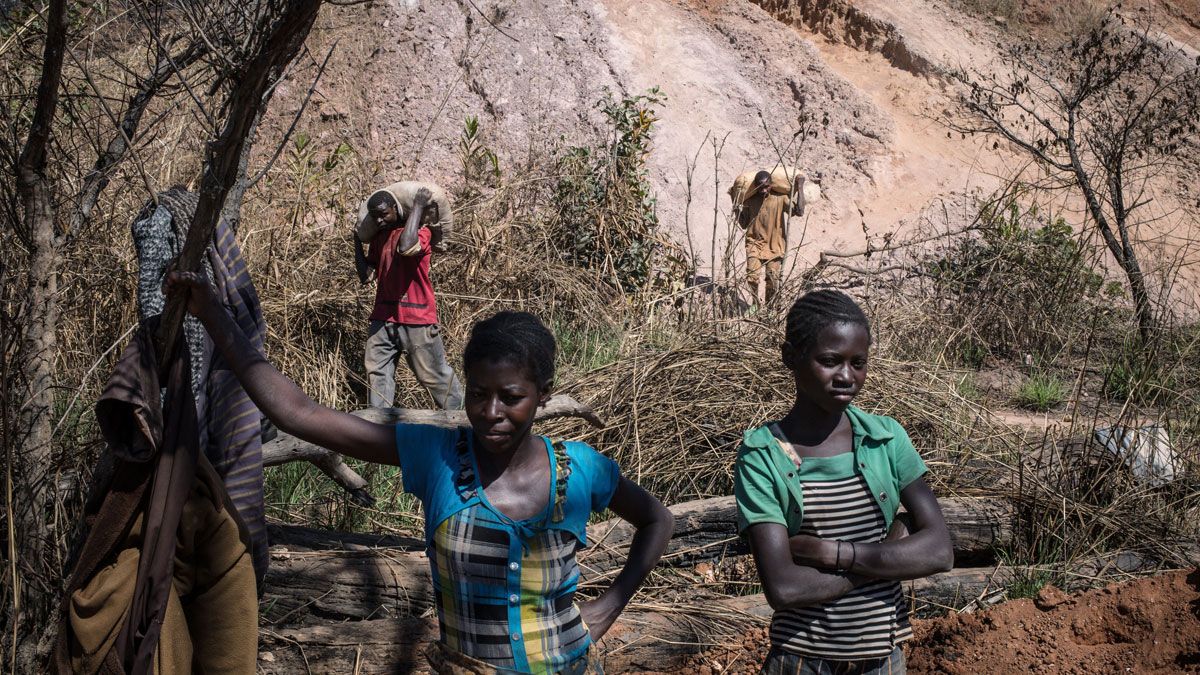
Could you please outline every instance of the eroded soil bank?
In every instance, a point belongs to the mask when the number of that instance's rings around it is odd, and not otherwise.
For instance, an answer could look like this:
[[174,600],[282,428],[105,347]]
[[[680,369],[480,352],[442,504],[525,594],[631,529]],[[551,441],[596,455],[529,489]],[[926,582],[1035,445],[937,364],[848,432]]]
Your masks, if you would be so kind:
[[[1009,601],[985,611],[914,622],[915,638],[905,647],[909,673],[916,675],[971,675],[981,673],[1039,673],[1069,675],[1120,673],[1156,674],[1200,673],[1200,569],[1166,574],[1108,586],[1071,596],[1051,586],[1043,588],[1035,598]],[[756,673],[768,649],[766,629],[753,631],[723,647],[690,658],[678,672],[700,675],[723,673]]]

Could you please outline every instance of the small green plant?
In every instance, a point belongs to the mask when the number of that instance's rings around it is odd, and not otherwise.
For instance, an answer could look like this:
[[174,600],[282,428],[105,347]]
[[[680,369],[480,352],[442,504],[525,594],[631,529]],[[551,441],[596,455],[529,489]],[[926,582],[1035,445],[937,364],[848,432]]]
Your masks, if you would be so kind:
[[959,362],[964,366],[977,370],[982,368],[989,354],[988,346],[981,341],[967,336],[956,345],[955,353]]
[[982,395],[978,388],[973,374],[969,373],[962,375],[955,380],[955,391],[962,397],[970,401],[977,401],[981,399]]
[[463,188],[458,196],[460,200],[468,200],[478,195],[481,186],[496,186],[501,178],[501,170],[497,154],[485,144],[478,118],[472,115],[465,118],[459,142],[459,156],[463,177]]
[[1028,572],[1013,579],[1007,589],[1008,599],[1032,598],[1036,597],[1041,590],[1051,581],[1050,575],[1043,572]]
[[557,165],[558,182],[554,190],[554,202],[558,206],[555,248],[571,264],[601,271],[628,293],[644,289],[653,279],[652,257],[660,247],[656,203],[647,174],[645,159],[648,153],[656,116],[654,107],[666,99],[656,87],[645,94],[616,99],[609,95],[598,105],[610,122],[612,135],[603,147],[573,146],[559,154]]
[[620,354],[622,343],[622,334],[614,329],[592,329],[575,327],[553,320],[551,326],[557,342],[558,359],[560,366],[571,368],[583,373],[587,373],[615,362]]
[[1065,401],[1067,396],[1067,386],[1058,378],[1052,375],[1043,373],[1034,375],[1022,384],[1016,395],[1016,402],[1018,406],[1027,409],[1042,412],[1047,411],[1059,405]]
[[1104,393],[1109,399],[1122,402],[1128,401],[1140,405],[1156,405],[1168,402],[1178,384],[1171,368],[1156,363],[1153,357],[1139,352],[1127,349],[1110,367],[1106,375]]

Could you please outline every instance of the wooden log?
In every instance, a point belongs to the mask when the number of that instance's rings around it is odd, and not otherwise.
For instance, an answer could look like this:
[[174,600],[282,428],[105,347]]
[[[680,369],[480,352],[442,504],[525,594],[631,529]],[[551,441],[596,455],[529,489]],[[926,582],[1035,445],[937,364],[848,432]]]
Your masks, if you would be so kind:
[[[422,540],[374,535],[353,535],[295,527],[271,529],[272,559],[264,590],[264,620],[274,623],[306,623],[316,618],[360,620],[373,617],[398,617],[425,611],[432,604],[428,563]],[[676,529],[661,564],[674,567],[691,566],[698,562],[749,554],[745,542],[736,536],[736,509],[732,496],[681,503],[670,507],[676,518]],[[982,552],[1008,542],[1012,527],[1000,525],[1006,508],[1000,502],[978,499],[945,499],[942,503],[956,548],[956,558],[982,557]],[[629,524],[616,518],[588,527],[589,546],[578,555],[586,585],[606,583],[621,569],[634,531]],[[971,586],[930,587],[929,605],[954,605],[957,599],[982,587],[982,581],[973,576]]]
[[[314,464],[333,481],[344,488],[355,502],[364,506],[372,506],[375,500],[369,493],[367,481],[347,465],[339,454],[280,431],[275,438],[262,446],[263,466],[273,466],[293,461],[308,461]],[[381,424],[412,423],[452,428],[469,425],[465,412],[460,410],[451,411],[396,408],[369,408],[350,412],[355,415]],[[535,419],[539,421],[563,417],[580,417],[599,428],[605,425],[590,407],[565,394],[552,397],[545,406],[538,409]]]
[[[767,625],[773,612],[762,594],[738,597],[701,597],[668,603],[636,605],[627,610],[600,644],[606,672],[672,671],[683,657],[740,639],[748,627]],[[309,672],[356,672],[367,673],[428,672],[422,653],[437,636],[436,620],[409,617],[347,622],[314,626],[264,627],[260,632],[260,671],[266,673]],[[964,604],[992,589],[1003,590],[1002,583],[1010,578],[1005,570],[992,568],[968,568],[913,582],[904,582],[905,592],[915,593],[918,600],[961,598]]]
[[[949,497],[938,499],[951,536],[956,565],[976,564],[994,560],[996,550],[1008,546],[1013,541],[1013,526],[1015,519],[1015,511],[1011,502],[1006,499],[982,497]],[[914,528],[910,514],[902,511],[899,517],[904,520],[910,531]]]
[[[749,626],[768,624],[772,611],[762,594],[737,597],[686,597],[682,601],[636,604],[629,608],[600,643],[607,673],[677,670],[681,658],[740,638]],[[354,672],[365,673],[428,672],[422,651],[437,637],[436,621],[431,618],[402,617],[306,626],[263,627],[260,631],[260,673],[323,672]],[[1004,598],[1007,585],[1031,571],[1022,569],[998,566],[964,568],[914,581],[901,582],[918,615],[984,608]],[[1120,553],[1079,563],[1073,571],[1086,576],[1098,571],[1135,573],[1146,569],[1149,561],[1134,553]]]
[[[265,627],[260,630],[259,672],[268,674],[305,672],[320,673],[424,673],[429,671],[422,653],[437,637],[436,619],[408,617],[295,627]],[[715,598],[705,602],[681,603],[670,606],[650,606],[629,608],[600,644],[607,672],[622,673],[646,670],[645,665],[660,666],[649,669],[660,670],[683,656],[717,644],[742,630],[749,624],[764,624],[771,613],[760,595],[743,598]]]
[[[731,495],[687,502],[670,507],[676,518],[676,528],[663,560],[674,566],[693,564],[698,561],[750,553],[747,544],[736,533],[736,502]],[[994,559],[996,549],[1006,546],[1012,542],[1014,511],[1011,503],[1001,499],[976,497],[950,497],[939,500],[951,537],[956,563],[960,565]],[[634,531],[628,523],[615,519],[589,527],[589,548],[580,553],[579,561],[587,569],[600,570],[611,567],[615,560],[623,560]],[[902,512],[900,516],[911,529],[912,523],[908,514]]]

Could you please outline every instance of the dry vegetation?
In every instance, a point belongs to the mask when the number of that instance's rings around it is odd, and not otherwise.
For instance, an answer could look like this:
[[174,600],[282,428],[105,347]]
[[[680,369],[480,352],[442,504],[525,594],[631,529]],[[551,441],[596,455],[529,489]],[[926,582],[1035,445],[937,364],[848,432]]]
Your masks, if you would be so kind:
[[[1051,579],[1066,586],[1095,580],[1071,576],[1076,563],[1131,549],[1147,557],[1147,570],[1187,565],[1200,531],[1200,332],[1194,308],[1177,303],[1148,342],[1142,342],[1128,297],[1100,265],[1100,245],[1038,208],[1038,193],[1020,187],[981,202],[975,223],[931,223],[917,243],[883,242],[849,265],[797,276],[782,296],[829,284],[861,297],[874,322],[878,344],[862,406],[900,420],[929,464],[938,494],[1000,494],[1020,504],[1020,537],[1005,559],[1039,583]],[[499,309],[528,308],[552,326],[560,343],[558,389],[594,406],[608,426],[599,430],[560,420],[543,430],[588,441],[619,462],[623,471],[671,502],[731,493],[731,466],[741,431],[786,410],[791,389],[776,359],[784,307],[765,307],[746,317],[728,299],[741,272],[728,260],[718,261],[714,279],[689,287],[699,264],[658,229],[641,166],[653,133],[653,99],[610,100],[612,134],[525,157],[488,156],[486,128],[464,129],[462,181],[450,186],[460,197],[454,250],[435,260],[433,269],[448,351],[456,359],[472,322]],[[362,406],[361,346],[373,290],[354,281],[348,219],[370,187],[385,180],[354,135],[321,134],[323,122],[307,114],[269,167],[264,164],[281,137],[259,137],[261,178],[245,195],[239,237],[263,301],[269,358],[319,402],[346,410]],[[127,228],[153,186],[197,182],[204,134],[182,87],[154,107],[163,117],[114,174],[87,228],[65,241],[59,285],[63,308],[55,366],[53,521],[57,524],[49,562],[61,566],[99,446],[91,405],[136,321],[134,252]],[[420,528],[415,505],[401,494],[395,470],[363,467],[379,503],[372,509],[355,506],[314,467],[292,464],[267,471],[269,514],[279,520],[339,528],[414,533]],[[1091,439],[1096,427],[1163,426],[1180,460],[1175,481],[1155,488],[1132,477],[1125,466],[1101,457]],[[1051,373],[1067,386],[1067,400],[1052,411],[1048,427],[1011,424],[993,414],[1034,373]],[[12,368],[20,322],[21,242],[7,225],[0,233],[4,366]],[[57,144],[63,186],[85,172],[91,119],[67,116]],[[426,408],[429,399],[406,372],[397,395],[403,405]],[[79,109],[96,110],[80,71],[70,81]],[[618,260],[633,241],[644,249],[645,267]],[[319,58],[304,55],[293,79],[315,74]],[[593,242],[580,242],[577,223],[599,221]],[[997,388],[979,384],[993,373],[1012,373],[1011,383]],[[0,29],[1,42],[18,35],[20,21]],[[119,39],[93,48],[121,55]],[[23,71],[7,73],[9,86],[32,77]],[[13,600],[7,580],[0,595],[7,613]],[[5,448],[12,452],[14,428],[5,425]],[[47,578],[45,592],[54,594],[61,579]],[[5,63],[38,63],[29,53]],[[112,73],[112,64],[98,58],[93,67]],[[11,100],[26,94],[12,87],[4,94]],[[564,191],[578,197],[566,210]]]

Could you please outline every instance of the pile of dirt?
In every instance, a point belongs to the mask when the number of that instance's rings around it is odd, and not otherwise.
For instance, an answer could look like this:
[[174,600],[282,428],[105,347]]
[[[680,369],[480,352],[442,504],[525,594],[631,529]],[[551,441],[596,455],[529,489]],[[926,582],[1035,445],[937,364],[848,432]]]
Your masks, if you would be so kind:
[[1072,597],[1053,587],[1045,587],[1035,598],[1012,601],[983,613],[959,614],[914,624],[915,638],[908,652],[909,672],[953,675],[984,672],[1026,672],[1071,674],[1128,672],[1147,673],[1200,672],[1200,570],[1168,574],[1109,586]]
[[[1035,598],[1010,601],[984,612],[950,615],[941,618],[914,622],[914,639],[905,646],[909,674],[964,675],[978,673],[1057,673],[1065,675],[1130,672],[1145,673],[1200,673],[1200,570],[1167,574],[1109,586],[1072,596],[1054,587],[1045,587]],[[766,628],[750,631],[739,640],[688,657],[676,672],[691,675],[715,675],[719,673],[756,674],[770,647]]]

